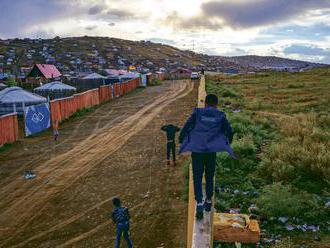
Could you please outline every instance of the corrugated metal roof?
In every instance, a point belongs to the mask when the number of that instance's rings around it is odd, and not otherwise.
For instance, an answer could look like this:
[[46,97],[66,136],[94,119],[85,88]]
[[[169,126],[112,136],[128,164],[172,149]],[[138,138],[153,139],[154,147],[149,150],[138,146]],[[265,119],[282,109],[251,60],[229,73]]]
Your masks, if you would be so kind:
[[36,64],[37,67],[44,76],[45,78],[49,79],[59,77],[62,75],[54,65],[48,64]]

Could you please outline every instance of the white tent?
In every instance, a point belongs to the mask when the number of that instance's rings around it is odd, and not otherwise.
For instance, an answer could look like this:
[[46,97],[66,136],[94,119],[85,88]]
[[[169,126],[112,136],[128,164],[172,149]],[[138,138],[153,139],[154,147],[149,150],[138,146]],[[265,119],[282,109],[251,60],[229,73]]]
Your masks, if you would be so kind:
[[82,78],[84,79],[105,79],[107,78],[97,73],[92,73],[84,77]]
[[2,83],[0,83],[0,90],[7,88],[7,85]]
[[35,92],[42,91],[75,91],[76,89],[75,87],[68,85],[58,81],[54,81],[43,85],[34,89]]
[[15,111],[22,115],[23,111],[23,106],[26,105],[24,106],[34,105],[47,102],[47,99],[36,94],[26,91],[19,87],[10,87],[0,91],[0,114],[5,114],[15,112]]

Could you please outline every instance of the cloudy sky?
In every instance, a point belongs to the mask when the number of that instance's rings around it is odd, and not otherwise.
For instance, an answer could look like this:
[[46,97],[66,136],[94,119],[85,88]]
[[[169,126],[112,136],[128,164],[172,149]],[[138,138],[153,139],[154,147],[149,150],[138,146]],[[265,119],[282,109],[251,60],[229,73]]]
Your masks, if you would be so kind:
[[273,55],[317,62],[330,63],[330,0],[166,0],[0,0],[0,38],[26,37],[39,38],[45,38],[88,35],[93,36],[106,36],[134,40],[149,40],[168,44],[183,48],[214,55],[223,55],[227,56],[252,54],[263,55]]

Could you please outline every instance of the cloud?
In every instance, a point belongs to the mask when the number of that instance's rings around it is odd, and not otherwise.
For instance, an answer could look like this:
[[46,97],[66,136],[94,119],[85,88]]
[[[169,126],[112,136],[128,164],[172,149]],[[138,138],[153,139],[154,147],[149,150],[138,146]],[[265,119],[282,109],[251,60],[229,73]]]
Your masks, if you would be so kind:
[[272,24],[292,19],[294,17],[300,16],[312,10],[320,10],[326,8],[330,8],[330,0],[251,0],[226,0],[224,1],[213,1],[202,4],[202,11],[203,15],[200,17],[209,18],[218,18],[224,21],[225,24],[234,28],[247,28]]
[[159,43],[171,45],[175,45],[176,43],[174,40],[161,38],[149,38],[151,39],[146,39],[148,40],[155,43]]
[[91,15],[96,15],[100,13],[101,13],[104,8],[105,7],[100,5],[96,5],[94,6],[90,8],[89,7],[88,14]]
[[81,6],[77,0],[72,1],[58,0],[50,0],[46,1],[42,0],[31,0],[27,1],[23,0],[1,0],[0,30],[0,34],[6,37],[20,37],[26,34],[28,28],[34,27],[37,29],[42,29],[42,26],[50,22],[55,20],[59,20],[63,18],[68,18],[79,14],[81,10]]
[[329,49],[325,49],[318,47],[309,45],[295,44],[291,44],[291,45],[287,47],[284,49],[284,53],[289,54],[299,54],[317,56],[330,56],[330,51]]
[[84,28],[88,31],[90,31],[95,30],[97,27],[97,25],[91,25]]
[[283,54],[290,55],[301,55],[313,58],[313,56],[315,60],[319,60],[319,62],[328,63],[330,63],[330,49],[326,49],[319,47],[311,45],[305,44],[292,44],[288,46],[283,50]]
[[177,12],[173,12],[170,14],[164,19],[163,24],[167,25],[171,25],[176,28],[190,30],[206,29],[211,30],[217,30],[222,27],[222,24],[217,21],[212,20],[212,19],[205,18],[204,16],[198,16],[187,18],[182,18],[184,17],[179,16]]

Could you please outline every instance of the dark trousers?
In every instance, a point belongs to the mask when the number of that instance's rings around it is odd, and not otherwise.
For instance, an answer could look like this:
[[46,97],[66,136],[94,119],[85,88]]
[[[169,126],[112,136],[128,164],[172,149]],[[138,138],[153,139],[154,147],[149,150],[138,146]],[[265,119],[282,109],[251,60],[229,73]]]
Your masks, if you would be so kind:
[[167,160],[170,160],[170,156],[172,152],[172,154],[173,161],[176,161],[176,146],[175,142],[169,141],[171,142],[167,142],[167,147],[166,152]]
[[129,233],[129,226],[128,222],[124,222],[126,223],[120,223],[116,225],[116,248],[119,248],[120,246],[121,237],[124,236],[125,241],[126,239],[127,246],[128,248],[132,248],[132,241],[130,240]]
[[191,155],[192,159],[193,178],[195,197],[195,201],[196,199],[197,203],[202,203],[203,199],[202,186],[202,181],[204,172],[205,172],[206,190],[206,199],[211,200],[213,196],[214,186],[214,178],[216,163],[216,153],[197,153],[193,152]]

